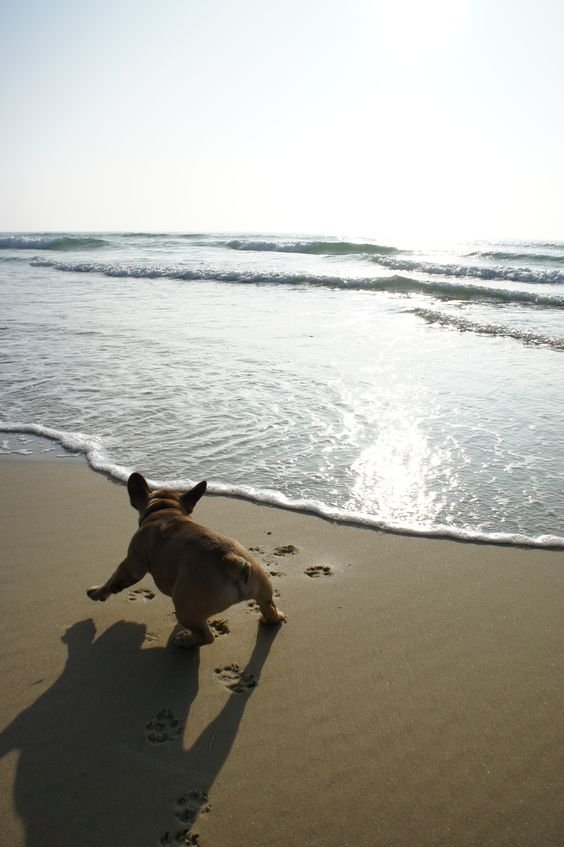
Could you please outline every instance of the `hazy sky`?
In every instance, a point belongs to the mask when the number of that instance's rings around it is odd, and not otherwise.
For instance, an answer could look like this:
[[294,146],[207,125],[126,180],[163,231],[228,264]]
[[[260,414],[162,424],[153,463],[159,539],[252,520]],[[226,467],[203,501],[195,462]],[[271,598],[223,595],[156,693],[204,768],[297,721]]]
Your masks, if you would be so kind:
[[280,231],[388,238],[497,237],[564,239],[564,3],[560,0],[298,0],[49,0],[0,0],[0,83],[1,89],[0,230]]

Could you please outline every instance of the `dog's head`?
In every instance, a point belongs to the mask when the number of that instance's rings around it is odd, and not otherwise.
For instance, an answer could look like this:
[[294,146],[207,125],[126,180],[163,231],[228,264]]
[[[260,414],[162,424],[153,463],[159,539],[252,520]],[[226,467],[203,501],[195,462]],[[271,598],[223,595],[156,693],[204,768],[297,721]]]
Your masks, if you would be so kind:
[[196,504],[206,491],[207,481],[202,481],[186,492],[162,488],[151,490],[145,478],[139,473],[135,472],[129,477],[127,485],[131,504],[139,513],[141,520],[154,512],[166,509],[180,512],[184,515],[190,515]]

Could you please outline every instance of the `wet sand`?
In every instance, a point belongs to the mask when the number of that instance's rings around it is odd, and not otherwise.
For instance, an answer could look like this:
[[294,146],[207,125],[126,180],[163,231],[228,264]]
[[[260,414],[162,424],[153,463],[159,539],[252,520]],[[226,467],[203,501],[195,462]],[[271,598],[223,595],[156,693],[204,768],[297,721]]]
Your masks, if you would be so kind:
[[564,842],[564,553],[396,536],[232,499],[205,496],[193,516],[256,549],[271,571],[288,622],[277,629],[261,628],[256,610],[245,603],[228,611],[213,644],[198,651],[182,651],[168,644],[174,625],[171,601],[157,593],[151,578],[99,605],[88,600],[84,589],[105,579],[122,558],[137,522],[124,487],[91,471],[81,459],[37,460],[0,456],[2,545],[0,743],[0,842],[13,847],[136,847],[183,844],[205,847],[375,847],[522,847],[560,847]]

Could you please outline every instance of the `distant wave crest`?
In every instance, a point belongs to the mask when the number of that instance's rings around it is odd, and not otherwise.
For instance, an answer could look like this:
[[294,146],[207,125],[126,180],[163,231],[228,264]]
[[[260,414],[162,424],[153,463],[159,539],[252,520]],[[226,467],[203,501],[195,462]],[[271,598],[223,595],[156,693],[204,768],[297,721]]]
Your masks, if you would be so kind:
[[103,239],[91,237],[71,236],[57,236],[39,235],[35,236],[27,235],[11,235],[0,237],[0,249],[45,250],[62,251],[80,249],[94,249],[106,246],[110,243]]
[[241,239],[232,239],[221,243],[232,249],[242,251],[259,251],[324,255],[388,255],[397,253],[398,249],[392,246],[380,245],[372,243],[360,243],[345,241],[313,240],[299,240],[277,241]]
[[215,281],[245,284],[275,284],[313,286],[351,290],[385,292],[400,294],[420,293],[442,299],[500,303],[519,303],[551,308],[564,308],[564,296],[539,294],[529,291],[492,288],[478,285],[434,280],[427,282],[397,275],[363,278],[253,271],[215,271],[211,269],[190,268],[175,266],[89,262],[60,262],[36,257],[30,264],[41,267],[50,267],[64,272],[87,273],[97,273],[116,278],[165,279],[184,281]]
[[523,252],[503,251],[494,251],[474,251],[466,254],[467,257],[478,257],[490,259],[497,261],[528,261],[553,263],[560,264],[564,264],[564,254]]

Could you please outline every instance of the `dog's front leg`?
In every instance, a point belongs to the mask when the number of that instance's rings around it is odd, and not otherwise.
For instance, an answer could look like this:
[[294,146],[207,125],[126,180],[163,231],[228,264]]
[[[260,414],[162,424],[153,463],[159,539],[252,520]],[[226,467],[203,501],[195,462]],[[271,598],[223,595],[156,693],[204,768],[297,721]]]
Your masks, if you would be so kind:
[[118,593],[141,580],[146,575],[148,568],[146,563],[137,556],[131,554],[131,551],[126,558],[121,563],[106,583],[101,586],[92,587],[87,590],[87,594],[92,600],[99,601],[104,601],[112,594]]

